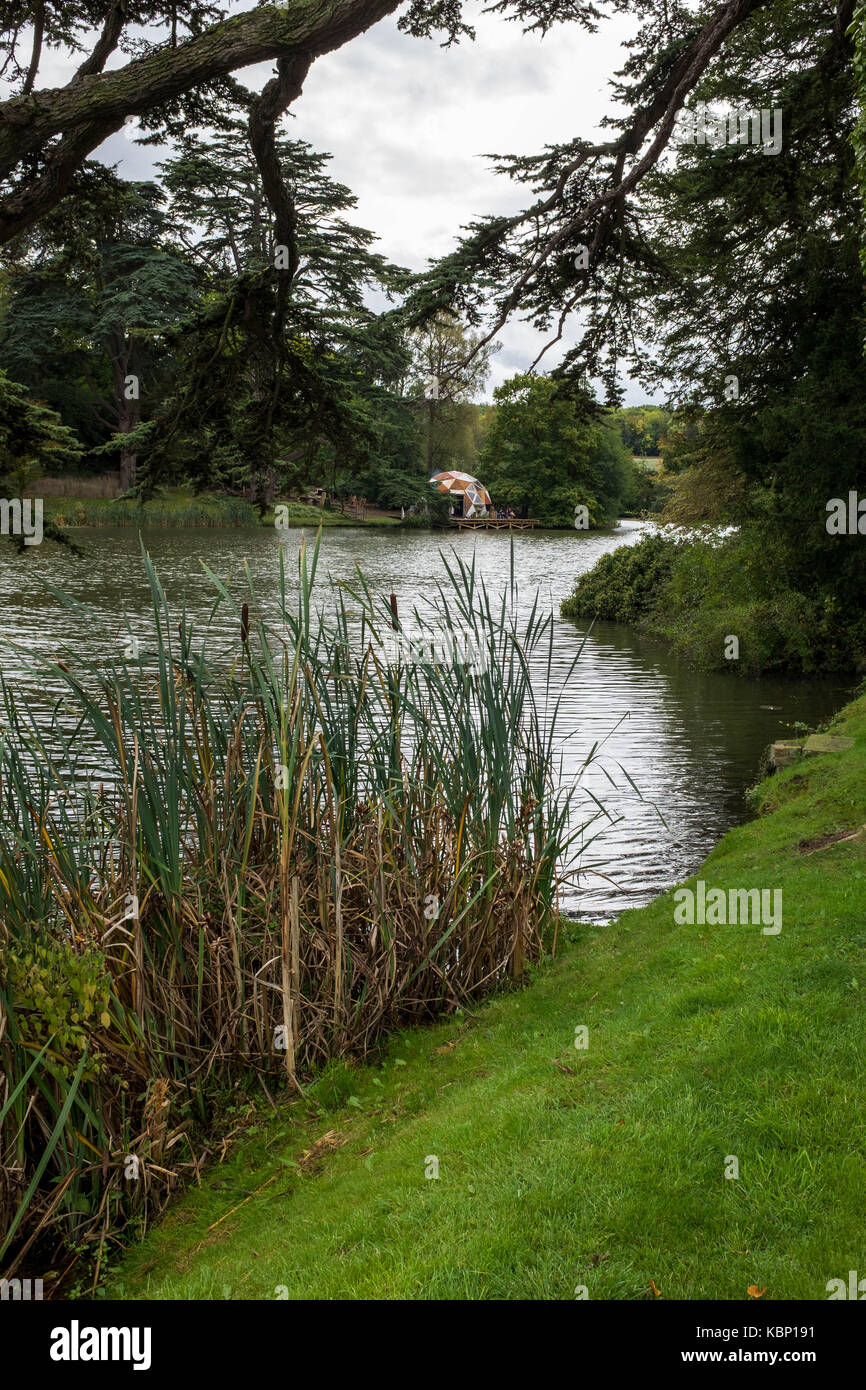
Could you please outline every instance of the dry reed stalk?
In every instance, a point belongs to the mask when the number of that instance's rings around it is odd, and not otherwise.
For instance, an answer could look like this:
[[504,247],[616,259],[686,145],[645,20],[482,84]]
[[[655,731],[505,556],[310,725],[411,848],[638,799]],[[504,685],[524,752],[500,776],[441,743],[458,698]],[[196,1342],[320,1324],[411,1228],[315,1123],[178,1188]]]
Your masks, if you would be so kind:
[[[167,1099],[191,1095],[205,1118],[224,1088],[280,1074],[292,1091],[329,1056],[366,1052],[388,1027],[430,1017],[516,978],[549,941],[563,813],[547,792],[552,740],[527,713],[528,663],[461,570],[451,602],[461,614],[477,615],[496,661],[483,681],[452,668],[381,667],[370,642],[358,652],[342,594],[331,626],[311,614],[305,550],[296,617],[282,600],[288,638],[275,655],[252,598],[243,621],[240,661],[216,672],[191,646],[185,621],[174,627],[156,577],[148,568],[157,622],[156,676],[124,663],[88,686],[65,666],[52,668],[99,748],[111,790],[78,821],[51,779],[35,774],[18,731],[21,709],[4,697],[9,734],[0,748],[0,1073],[8,1078],[0,1096],[0,1230],[7,1232],[44,1153],[21,1239],[63,1230],[99,1235],[109,1189],[114,1223],[157,1214],[185,1165],[151,1165],[137,1197],[121,1180],[118,1156],[145,1142],[153,1115],[141,1098],[159,1077]],[[26,982],[39,970],[73,1010],[63,970],[70,913],[77,921],[72,975],[92,958],[107,1007],[41,1060],[38,1086],[28,1071],[56,1025],[42,1017]],[[58,747],[44,765],[75,771],[77,747],[52,725]],[[370,629],[400,621],[386,603],[378,616],[364,590],[355,595]],[[139,915],[121,930],[116,904],[140,886]],[[202,1138],[176,1132],[190,1147],[195,1172],[209,1147]],[[277,1019],[285,1030],[285,1059],[274,1060]],[[47,943],[55,954],[33,966],[33,947]],[[423,912],[429,894],[439,899],[432,921]],[[154,1137],[161,1153],[170,1142],[164,1129]]]
[[[141,923],[140,910],[134,912],[132,925],[133,941],[133,961],[132,1006],[139,1020],[143,1025],[147,1004],[147,989],[144,965],[144,952]],[[134,743],[134,761],[129,825],[131,833],[129,838],[130,856],[130,875],[129,880],[133,903],[137,902],[138,883],[136,838],[134,828],[137,824],[139,773],[139,742],[136,736]]]
[[333,949],[334,1005],[334,1029],[339,1030],[341,1025],[343,977],[343,919],[342,910],[343,878],[339,827],[335,827],[334,843],[335,902],[334,906],[335,936]]
[[288,873],[287,848],[284,840],[283,847],[284,861],[281,865],[281,956],[283,1024],[286,1055],[285,1064],[288,1083],[293,1089],[297,1089],[297,1079],[292,981],[291,938],[292,934],[291,911],[288,892]]
[[299,1026],[300,998],[300,918],[299,899],[300,881],[298,877],[294,876],[291,883],[290,911],[291,981],[290,1009],[291,1013],[293,1055],[297,1054]]

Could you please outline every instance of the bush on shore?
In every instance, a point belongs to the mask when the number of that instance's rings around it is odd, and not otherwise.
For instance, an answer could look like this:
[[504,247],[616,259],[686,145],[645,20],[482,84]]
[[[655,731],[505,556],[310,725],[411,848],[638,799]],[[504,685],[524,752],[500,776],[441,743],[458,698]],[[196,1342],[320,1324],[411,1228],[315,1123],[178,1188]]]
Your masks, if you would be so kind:
[[580,577],[573,592],[561,605],[561,616],[568,618],[599,618],[611,621],[636,624],[647,618],[653,610],[659,593],[671,578],[676,548],[675,543],[660,535],[650,535],[634,546],[622,546],[604,555],[590,571]]
[[[670,532],[650,535],[633,547],[623,547],[601,558],[594,568],[579,579],[572,594],[560,605],[563,618],[597,618],[631,624],[670,643],[675,651],[701,670],[728,670],[752,676],[771,671],[810,675],[860,670],[866,651],[866,618],[860,610],[846,611],[832,593],[806,594],[786,583],[783,562],[765,536],[746,530],[724,537],[708,533],[700,539]],[[730,637],[737,638],[737,655],[732,659]]]

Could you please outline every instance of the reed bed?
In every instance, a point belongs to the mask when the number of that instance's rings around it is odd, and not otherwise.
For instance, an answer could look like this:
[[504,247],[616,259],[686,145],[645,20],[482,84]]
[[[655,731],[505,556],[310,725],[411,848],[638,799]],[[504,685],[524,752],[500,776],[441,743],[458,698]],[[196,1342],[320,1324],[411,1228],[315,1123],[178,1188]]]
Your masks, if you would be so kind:
[[[352,585],[331,585],[328,610],[312,606],[319,551],[300,546],[298,585],[289,586],[281,559],[279,619],[268,620],[251,583],[242,603],[215,577],[212,625],[195,632],[185,613],[174,614],[145,553],[153,610],[153,641],[135,657],[89,666],[82,653],[45,665],[42,685],[62,692],[37,704],[3,687],[0,787],[0,1265],[7,1277],[33,1260],[96,1255],[153,1219],[178,1181],[196,1175],[209,1152],[208,1124],[236,1088],[297,1091],[330,1057],[364,1055],[394,1025],[429,1019],[523,975],[529,962],[556,947],[558,863],[580,827],[568,829],[572,789],[562,788],[555,739],[556,707],[534,696],[529,664],[551,679],[552,620],[534,607],[519,631],[513,619],[514,581],[494,604],[470,567],[447,563],[414,627],[463,634],[481,658],[475,671],[458,661],[386,659],[385,640],[403,632],[396,608],[371,594],[360,574]],[[230,650],[215,650],[216,619],[237,633]],[[95,748],[101,779],[91,778]]]

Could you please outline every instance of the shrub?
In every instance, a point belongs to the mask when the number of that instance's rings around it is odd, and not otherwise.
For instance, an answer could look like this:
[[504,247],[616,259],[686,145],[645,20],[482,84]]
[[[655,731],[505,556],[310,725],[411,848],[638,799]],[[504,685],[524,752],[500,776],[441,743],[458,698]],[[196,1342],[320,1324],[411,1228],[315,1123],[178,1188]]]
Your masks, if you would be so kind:
[[650,535],[634,546],[623,546],[603,556],[592,570],[580,577],[573,592],[561,605],[561,616],[568,618],[598,618],[626,623],[638,623],[652,612],[662,591],[670,579],[678,547],[674,541],[661,535]]
[[[589,573],[582,576],[561,609],[562,617],[597,617],[635,624],[654,636],[664,638],[691,664],[703,670],[724,669],[748,676],[774,671],[804,674],[847,672],[860,668],[866,648],[866,615],[852,607],[846,612],[833,595],[808,595],[787,584],[779,550],[763,532],[746,529],[726,537],[706,533],[700,538],[654,534],[632,547],[623,547],[603,557]],[[727,638],[738,638],[739,654],[737,660],[726,659]]]

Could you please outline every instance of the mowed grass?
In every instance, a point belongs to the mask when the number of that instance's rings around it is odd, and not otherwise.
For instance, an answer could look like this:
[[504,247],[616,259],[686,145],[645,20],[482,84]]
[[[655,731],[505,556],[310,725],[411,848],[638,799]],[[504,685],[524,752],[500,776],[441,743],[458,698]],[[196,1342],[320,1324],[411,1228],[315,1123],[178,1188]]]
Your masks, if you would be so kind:
[[[671,894],[600,929],[579,928],[561,959],[537,969],[531,986],[436,1026],[399,1035],[373,1065],[334,1065],[299,1101],[257,1114],[221,1166],[212,1167],[109,1278],[103,1293],[118,1298],[232,1299],[573,1299],[579,1285],[594,1299],[638,1299],[667,1298],[749,1299],[749,1286],[764,1290],[763,1299],[825,1299],[827,1280],[866,1269],[864,1083],[866,1068],[866,839],[823,839],[858,831],[866,821],[866,697],[846,709],[835,728],[857,737],[852,753],[808,759],[763,784],[761,818],[728,834],[697,875],[716,888],[782,888],[784,917],[780,936],[763,936],[760,926],[675,926]],[[577,1025],[589,1027],[587,1050],[573,1046]],[[724,1177],[732,1155],[739,1161],[739,1179]],[[426,1178],[435,1155],[440,1178]]]

